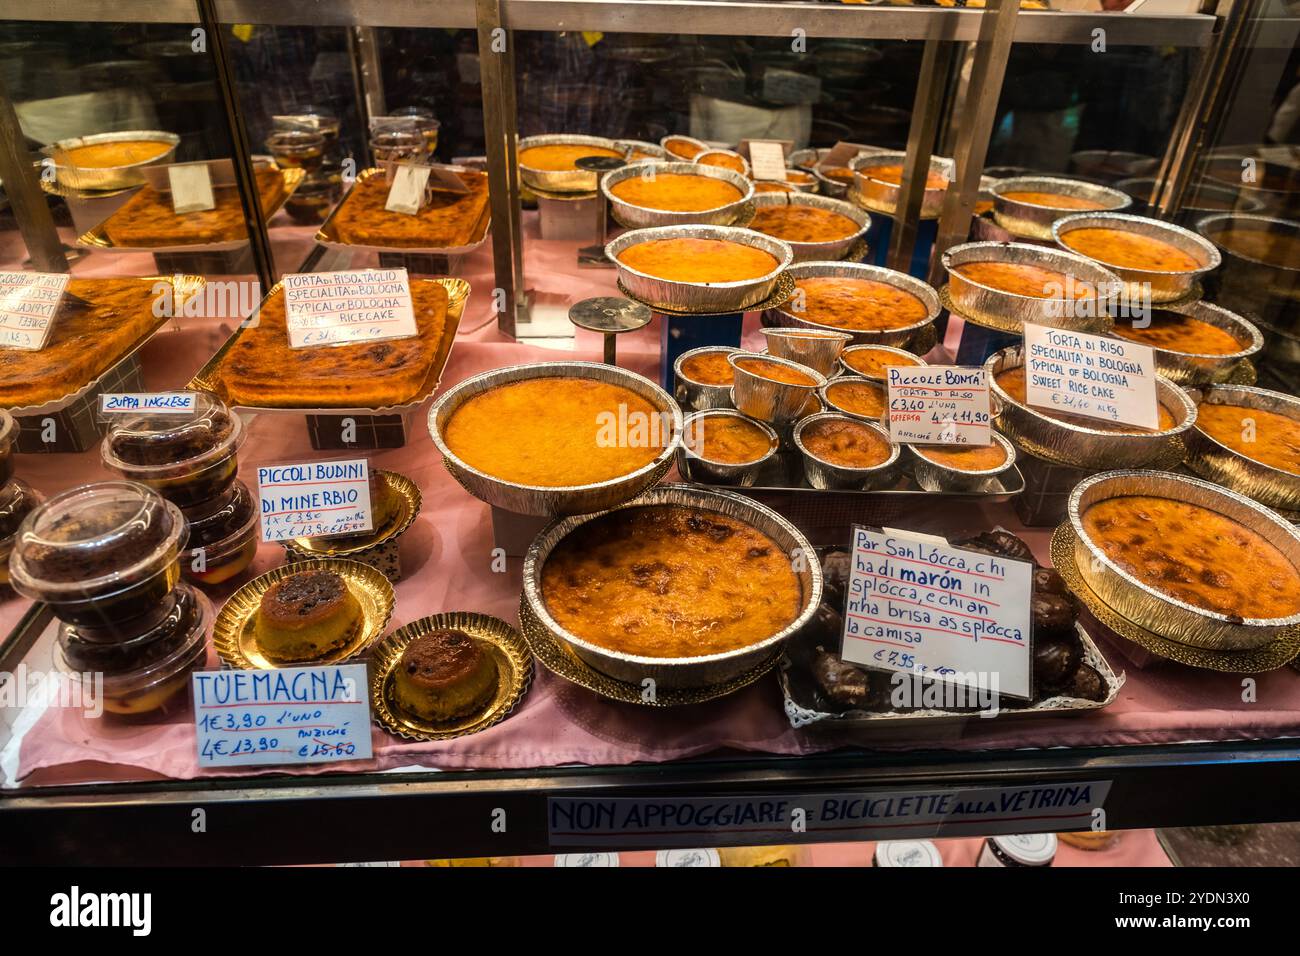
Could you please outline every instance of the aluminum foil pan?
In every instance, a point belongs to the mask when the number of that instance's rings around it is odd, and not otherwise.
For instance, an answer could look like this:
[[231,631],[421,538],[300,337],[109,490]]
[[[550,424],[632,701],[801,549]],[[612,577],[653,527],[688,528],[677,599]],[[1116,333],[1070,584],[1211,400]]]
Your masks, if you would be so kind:
[[926,307],[926,317],[912,325],[893,329],[865,330],[837,327],[806,319],[791,311],[799,298],[797,290],[793,299],[781,306],[765,313],[763,324],[844,332],[851,335],[854,344],[876,344],[904,348],[936,320],[941,309],[938,295],[933,288],[924,282],[909,275],[878,266],[855,263],[816,262],[792,265],[787,273],[797,281],[804,278],[829,276],[869,280],[889,284],[909,293],[921,300]]
[[801,612],[786,628],[755,644],[719,654],[685,658],[661,658],[630,655],[594,645],[566,632],[550,615],[541,593],[541,571],[554,547],[573,530],[596,516],[573,517],[553,522],[538,535],[526,554],[523,570],[523,603],[545,630],[570,647],[575,654],[593,668],[616,679],[639,686],[651,678],[659,689],[695,688],[725,682],[759,665],[810,620],[820,603],[822,594],[821,567],[809,542],[792,524],[770,509],[737,494],[678,484],[656,487],[619,508],[672,505],[694,507],[716,512],[747,523],[772,538],[792,559],[802,584],[804,604]]
[[681,134],[671,134],[659,139],[659,145],[664,151],[667,158],[671,161],[690,162],[693,158],[680,157],[668,149],[667,143],[672,140],[677,140],[692,144],[697,148],[696,155],[710,148],[706,142]]
[[[622,234],[607,244],[605,248],[606,257],[614,263],[621,283],[633,296],[651,306],[705,314],[721,314],[740,311],[769,297],[775,288],[778,277],[792,262],[793,254],[787,243],[746,229],[705,225],[682,225],[632,230]],[[774,256],[778,264],[773,271],[759,278],[715,283],[690,282],[662,279],[628,267],[618,259],[619,253],[632,246],[649,240],[692,238],[726,240],[755,247]]]
[[1072,492],[1068,504],[1069,523],[1076,535],[1075,558],[1078,572],[1098,597],[1119,615],[1167,639],[1183,644],[1214,650],[1248,650],[1268,644],[1281,630],[1300,622],[1300,612],[1284,618],[1265,619],[1232,617],[1202,609],[1161,593],[1119,567],[1103,550],[1092,543],[1083,529],[1082,517],[1090,506],[1107,499],[1129,495],[1166,497],[1199,505],[1233,519],[1272,542],[1294,566],[1300,568],[1300,531],[1261,505],[1240,494],[1200,480],[1164,472],[1111,471],[1085,479]]
[[[547,192],[591,192],[597,188],[598,173],[581,169],[565,170],[542,170],[529,167],[520,162],[519,169],[521,177],[526,185]],[[547,134],[522,138],[517,145],[517,155],[530,147],[550,145],[580,145],[593,146],[618,151],[615,141],[601,137],[575,134]]]
[[[40,152],[54,160],[53,164],[58,182],[73,189],[98,190],[114,190],[145,183],[143,168],[171,162],[181,138],[173,133],[156,130],[136,130],[96,134],[59,140],[42,148]],[[60,156],[64,151],[79,147],[104,143],[143,141],[167,143],[169,147],[163,154],[148,160],[122,166],[93,168],[64,165],[60,163]]]
[[[1204,181],[1191,188],[1175,212],[1180,220],[1187,214],[1205,215],[1233,211],[1239,213],[1257,213],[1264,210],[1265,204],[1258,199],[1244,195],[1237,190],[1225,185],[1214,185]],[[1140,204],[1149,207],[1153,206],[1154,192],[1157,181],[1153,178],[1144,177],[1121,180],[1115,184],[1115,188],[1124,191]]]
[[[1222,355],[1186,353],[1153,346],[1159,373],[1177,384],[1185,386],[1227,381],[1243,361],[1258,353],[1263,348],[1263,336],[1253,324],[1235,313],[1216,305],[1199,300],[1170,310],[1222,329],[1234,337],[1240,345],[1239,351]],[[1113,332],[1111,337],[1124,338]]]
[[721,148],[710,147],[696,156],[692,163],[712,168],[730,168],[713,163],[703,162],[703,157],[721,155],[740,160],[742,167],[739,173],[747,178],[751,176],[751,169],[748,159],[739,153],[733,150]]
[[1016,345],[995,353],[983,364],[989,375],[991,393],[995,398],[993,423],[997,430],[1017,444],[1043,449],[1065,464],[1082,469],[1116,468],[1141,468],[1166,459],[1179,449],[1181,438],[1191,430],[1196,418],[1195,405],[1181,388],[1163,378],[1157,378],[1157,399],[1172,415],[1176,427],[1163,432],[1116,433],[1060,420],[1011,398],[996,381],[997,373],[1023,365],[1023,346]]
[[819,181],[811,171],[787,166],[785,184],[802,193],[813,194],[818,193]]
[[[913,474],[920,486],[927,491],[972,492],[983,490],[987,483],[1002,476],[1016,466],[1016,448],[1005,438],[994,431],[990,436],[994,443],[1002,448],[1006,456],[1005,462],[995,468],[982,470],[965,470],[953,468],[925,457],[917,446],[909,445],[913,462]],[[923,446],[929,448],[942,446]]]
[[1078,255],[1063,240],[1071,231],[1082,228],[1111,228],[1146,236],[1168,243],[1189,254],[1202,263],[1198,268],[1182,271],[1163,271],[1121,267],[1093,259],[1119,277],[1125,283],[1125,294],[1130,302],[1149,302],[1158,303],[1178,300],[1192,293],[1198,277],[1217,268],[1222,260],[1216,247],[1200,235],[1176,225],[1158,220],[1121,213],[1086,213],[1066,216],[1055,221],[1052,228],[1053,237],[1059,246],[1074,254]]
[[853,353],[859,351],[873,351],[894,354],[905,360],[902,364],[914,367],[923,367],[929,365],[918,356],[911,352],[901,349],[877,345],[855,345],[844,349],[839,356],[839,364],[845,374],[867,378],[873,381],[885,381],[884,375],[880,377],[868,376],[851,365],[847,358]]
[[[810,400],[816,398],[818,389],[826,385],[827,379],[817,371],[801,364],[772,356],[761,356],[757,353],[738,351],[730,354],[728,360],[735,372],[732,399],[736,408],[751,418],[779,425],[793,421],[803,416]],[[815,384],[808,386],[778,382],[747,370],[737,362],[744,360],[761,358],[762,362],[780,365],[815,379]]]
[[[818,192],[829,197],[844,199],[848,194],[852,181],[836,179],[825,175],[820,166],[816,166],[810,170],[815,178],[818,185]],[[848,165],[843,168],[850,168]]]
[[[816,490],[874,490],[892,485],[898,477],[901,446],[892,440],[886,430],[880,426],[857,417],[835,412],[821,412],[803,419],[794,427],[792,435],[793,442],[801,456],[807,481]],[[817,457],[802,443],[802,435],[805,429],[819,422],[828,420],[850,421],[873,430],[890,445],[890,454],[884,462],[871,467],[857,468],[836,465]]]
[[990,187],[994,205],[994,217],[998,225],[1018,237],[1049,241],[1053,239],[1052,225],[1055,220],[1078,210],[1047,207],[1007,198],[1004,193],[1026,191],[1051,193],[1093,201],[1102,205],[1099,211],[1120,211],[1132,205],[1132,198],[1125,192],[1075,179],[1034,176],[1024,176],[999,180]]
[[[601,191],[609,203],[612,213],[618,221],[634,229],[668,226],[703,225],[727,226],[736,221],[746,204],[754,196],[752,183],[744,176],[728,169],[685,162],[634,163],[604,175],[600,183]],[[722,180],[736,187],[741,193],[740,198],[724,205],[701,211],[679,211],[659,210],[630,204],[612,193],[612,187],[625,180],[648,175],[651,170],[656,174],[682,174]]]
[[[883,182],[869,177],[863,171],[876,166],[906,163],[905,151],[884,150],[862,151],[848,164],[855,174],[854,181],[858,194],[867,208],[891,215],[896,211],[902,186]],[[924,189],[920,214],[921,218],[938,218],[948,184],[955,175],[955,162],[951,159],[932,155],[928,170],[942,175],[946,181],[943,187],[929,188]]]
[[1219,293],[1243,291],[1252,299],[1269,294],[1291,299],[1300,298],[1300,261],[1291,267],[1265,262],[1224,246],[1218,238],[1228,228],[1254,228],[1292,237],[1294,241],[1300,242],[1300,222],[1254,215],[1233,214],[1208,215],[1196,223],[1197,231],[1212,242],[1221,252],[1225,266],[1219,276],[1222,287]]
[[[547,517],[561,515],[588,514],[617,506],[661,479],[668,469],[681,439],[682,412],[672,398],[656,384],[637,374],[612,365],[572,361],[521,365],[491,370],[464,380],[445,393],[429,410],[429,431],[449,473],[472,495],[489,504],[520,514]],[[601,482],[575,486],[531,486],[509,482],[472,468],[454,455],[444,442],[443,431],[456,410],[468,399],[499,386],[518,381],[547,377],[579,377],[625,387],[648,401],[657,411],[672,415],[672,431],[655,460],[626,475]]]
[[[1188,450],[1187,465],[1200,476],[1271,507],[1289,511],[1300,511],[1300,476],[1252,459],[1212,438],[1197,425],[1186,435],[1186,443]],[[1206,387],[1197,396],[1201,403],[1238,405],[1273,412],[1295,420],[1300,430],[1300,398],[1266,389],[1236,385],[1217,385]]]
[[760,210],[767,206],[806,206],[823,209],[847,217],[857,224],[858,229],[847,237],[823,242],[801,242],[785,240],[793,250],[795,262],[819,261],[823,262],[842,259],[849,253],[855,243],[865,235],[871,224],[870,215],[864,210],[846,201],[805,193],[761,193],[754,196],[754,203]]
[[[621,139],[615,141],[615,147],[627,154],[629,163],[638,163],[664,161],[668,160],[668,154],[662,147],[653,142],[637,140],[625,140]],[[633,153],[642,153],[647,155],[638,158],[632,158]]]
[[[678,472],[684,476],[689,473],[693,481],[748,487],[754,485],[761,470],[777,453],[780,447],[780,440],[776,431],[766,423],[752,419],[737,410],[724,408],[716,408],[695,413],[686,417],[683,426],[683,440],[677,451]],[[705,458],[693,449],[693,427],[698,427],[707,417],[732,417],[751,423],[769,437],[772,444],[768,452],[761,457],[750,462],[736,463],[722,462]]]
[[[972,242],[953,246],[944,253],[941,261],[949,277],[948,292],[955,310],[962,315],[999,328],[1021,330],[1026,323],[1092,333],[1107,332],[1112,326],[1111,313],[1123,284],[1113,272],[1080,255],[1023,243]],[[1089,283],[1096,292],[1095,298],[1085,300],[1076,307],[1071,299],[1037,297],[1008,292],[975,282],[959,274],[955,267],[968,263],[990,261],[1032,265],[1062,273],[1078,282]]]
[[783,358],[807,367],[828,378],[840,372],[839,358],[842,351],[853,339],[846,333],[784,328],[763,328],[762,332],[768,344],[769,353],[779,358]]
[[700,411],[710,409],[725,409],[731,407],[731,384],[714,385],[696,382],[683,373],[682,368],[687,359],[697,355],[716,352],[726,354],[741,351],[737,348],[725,346],[707,346],[686,351],[678,356],[673,365],[674,377],[674,398],[684,411]]

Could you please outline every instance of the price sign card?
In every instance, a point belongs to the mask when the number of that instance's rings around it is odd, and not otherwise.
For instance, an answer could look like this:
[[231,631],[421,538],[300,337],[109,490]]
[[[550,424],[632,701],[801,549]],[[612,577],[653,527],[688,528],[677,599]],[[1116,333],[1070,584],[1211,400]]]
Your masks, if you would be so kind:
[[66,274],[0,271],[0,347],[36,350],[44,348],[61,300],[66,291],[70,277]]
[[412,337],[418,334],[413,312],[408,276],[405,268],[294,274],[287,274],[282,281],[290,348],[298,348]]
[[368,685],[365,663],[266,670],[199,671],[192,674],[198,761],[200,769],[236,766],[331,763],[346,760],[369,759],[372,755]]
[[887,380],[890,435],[895,441],[915,444],[986,445],[991,444],[988,374],[984,368],[952,366],[889,366]]
[[1122,340],[1028,324],[1024,326],[1026,397],[1028,405],[1151,429],[1158,428],[1158,406],[1154,352],[1151,348]]
[[102,393],[100,409],[102,415],[132,413],[153,413],[182,416],[192,414],[196,407],[196,393],[191,391],[147,393]]
[[213,185],[210,171],[206,162],[200,163],[171,165],[167,167],[167,171],[174,213],[178,215],[215,209],[215,201]]
[[1030,697],[1030,607],[1032,564],[955,548],[938,538],[887,529],[877,532],[856,526],[842,645],[843,660],[876,669],[915,675],[972,688],[988,688],[1009,697]]
[[411,215],[417,214],[425,203],[427,194],[427,187],[431,170],[428,166],[402,165],[397,167],[393,173],[385,207],[389,211]]
[[367,459],[264,466],[258,468],[258,488],[260,500],[262,541],[271,543],[300,538],[364,533],[373,529]]
[[751,140],[748,143],[748,153],[753,179],[785,182],[786,176],[785,144],[775,141]]

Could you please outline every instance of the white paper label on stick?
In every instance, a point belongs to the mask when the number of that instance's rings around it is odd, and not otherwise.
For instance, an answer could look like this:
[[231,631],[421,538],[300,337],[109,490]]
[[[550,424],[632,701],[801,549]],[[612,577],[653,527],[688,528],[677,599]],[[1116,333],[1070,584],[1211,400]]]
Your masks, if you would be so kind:
[[0,272],[0,347],[36,350],[44,348],[61,300],[66,291],[70,276],[60,273],[14,272]]
[[346,760],[369,759],[372,755],[368,685],[365,663],[266,670],[198,671],[192,674],[198,762],[200,769],[234,766],[331,763]]
[[990,403],[987,370],[976,367],[944,366],[888,366],[887,373],[889,428],[891,436],[898,443],[985,446],[990,445]]
[[873,531],[855,526],[841,658],[874,669],[924,677],[968,688],[985,688],[1010,697],[1030,697],[1030,603],[1033,569],[1031,564],[934,543],[932,536],[915,536],[895,531]]
[[753,178],[759,180],[786,181],[786,165],[784,147],[778,142],[751,140],[749,144],[749,159]]
[[428,166],[400,165],[395,169],[385,206],[385,210],[404,214],[417,215],[424,203],[427,186],[431,170]]
[[405,268],[295,274],[287,274],[282,281],[290,348],[298,348],[412,337],[418,334],[413,312],[408,276]]
[[215,199],[210,171],[207,162],[171,165],[167,169],[174,212],[179,215],[215,209]]
[[1041,326],[1027,323],[1024,328],[1026,399],[1028,405],[1156,430],[1158,426],[1158,406],[1154,352],[1150,347],[1117,339]]
[[363,533],[373,529],[367,459],[261,466],[258,471],[262,542],[279,542],[292,539]]

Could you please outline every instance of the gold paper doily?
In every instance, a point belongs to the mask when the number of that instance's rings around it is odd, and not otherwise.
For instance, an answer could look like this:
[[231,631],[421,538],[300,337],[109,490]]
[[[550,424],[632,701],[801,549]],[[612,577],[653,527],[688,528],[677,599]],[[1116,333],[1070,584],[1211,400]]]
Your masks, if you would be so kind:
[[1223,651],[1200,648],[1167,639],[1118,614],[1093,591],[1078,571],[1074,558],[1075,532],[1067,521],[1056,528],[1051,541],[1051,556],[1053,564],[1067,585],[1098,621],[1116,634],[1154,654],[1188,666],[1228,673],[1250,674],[1270,671],[1283,666],[1300,654],[1300,624],[1285,629],[1271,642],[1261,647],[1242,651]]
[[[224,664],[236,669],[273,669],[283,666],[311,666],[341,663],[358,655],[385,632],[393,612],[395,600],[392,584],[378,569],[339,557],[282,565],[243,585],[226,601],[213,625],[213,644]],[[295,574],[318,570],[331,571],[341,576],[361,607],[362,619],[344,646],[317,659],[280,661],[267,657],[257,645],[254,625],[257,611],[263,596],[276,583]]]
[[796,288],[794,278],[787,272],[783,272],[778,275],[773,293],[767,298],[757,303],[734,310],[718,312],[683,311],[656,306],[639,298],[628,291],[621,280],[617,280],[617,287],[624,296],[649,308],[655,313],[675,317],[693,317],[754,312],[777,308],[793,296]]
[[620,702],[653,707],[666,707],[702,703],[729,695],[757,681],[776,666],[782,652],[779,648],[769,658],[750,670],[724,683],[689,689],[660,689],[653,700],[644,700],[642,687],[615,679],[592,668],[563,643],[555,638],[535,617],[525,598],[521,598],[519,615],[522,634],[534,656],[551,672],[598,695]]
[[418,487],[407,477],[394,472],[376,469],[375,474],[399,500],[399,506],[396,514],[380,528],[361,535],[349,537],[346,541],[340,540],[299,538],[282,543],[286,550],[298,556],[313,558],[320,557],[346,557],[375,547],[398,537],[408,529],[418,515],[422,502],[422,497]]
[[[374,647],[371,657],[371,701],[375,721],[391,733],[412,740],[445,740],[477,733],[499,722],[512,713],[531,685],[533,665],[528,646],[517,630],[499,619],[477,612],[449,612],[423,618],[407,624],[383,639]],[[493,699],[477,712],[450,721],[435,723],[403,711],[395,701],[392,676],[407,645],[416,638],[443,629],[459,630],[477,640],[497,663],[498,685]]]
[[1222,384],[1252,386],[1256,385],[1258,378],[1257,370],[1252,362],[1248,359],[1243,358],[1235,365],[1227,378]]

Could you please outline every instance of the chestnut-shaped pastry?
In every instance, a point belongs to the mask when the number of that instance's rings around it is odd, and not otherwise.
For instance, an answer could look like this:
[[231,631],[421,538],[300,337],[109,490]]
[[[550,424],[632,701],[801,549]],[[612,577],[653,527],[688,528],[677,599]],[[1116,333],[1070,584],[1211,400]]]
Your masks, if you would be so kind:
[[1075,618],[1075,609],[1073,603],[1067,598],[1057,594],[1041,592],[1036,590],[1031,597],[1031,615],[1035,640],[1047,638],[1068,636],[1073,630]]
[[1007,531],[988,531],[951,542],[956,547],[1004,557],[1011,559],[1034,562],[1032,551],[1024,541]]
[[873,689],[869,673],[853,664],[845,663],[838,655],[818,647],[812,660],[812,673],[823,693],[832,703],[846,708],[865,709],[879,703],[879,693]]
[[837,610],[844,607],[852,565],[852,554],[846,551],[830,551],[822,558],[823,600]]
[[824,603],[819,605],[806,627],[805,633],[813,640],[819,643],[838,645],[843,633],[843,619],[840,613],[828,604]]
[[1034,592],[1060,595],[1073,601],[1072,595],[1060,574],[1053,568],[1039,566],[1034,569],[1033,580]]
[[1076,671],[1069,687],[1066,692],[1069,696],[1099,702],[1105,699],[1108,689],[1105,681],[1100,673],[1093,667],[1085,663],[1080,665]]
[[1035,686],[1042,696],[1051,696],[1040,692],[1054,690],[1068,683],[1074,676],[1082,661],[1082,646],[1077,640],[1056,638],[1052,639],[1042,639],[1036,638],[1034,643],[1033,660],[1033,674]]

